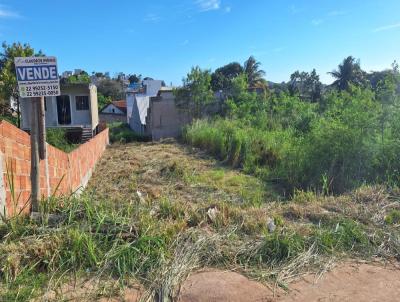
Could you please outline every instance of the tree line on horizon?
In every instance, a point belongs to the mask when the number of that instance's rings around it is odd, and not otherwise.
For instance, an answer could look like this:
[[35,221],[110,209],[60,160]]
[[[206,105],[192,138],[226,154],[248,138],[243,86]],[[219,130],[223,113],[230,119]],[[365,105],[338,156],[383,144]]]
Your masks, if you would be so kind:
[[[245,80],[249,89],[261,89],[268,93],[286,93],[292,96],[298,95],[302,100],[313,102],[320,102],[325,92],[334,88],[345,91],[351,84],[376,89],[378,84],[391,70],[368,73],[361,69],[360,62],[351,56],[345,58],[338,68],[330,73],[336,80],[330,85],[323,85],[315,69],[310,72],[296,71],[290,75],[290,81],[277,84],[269,82],[265,79],[266,72],[261,69],[261,64],[252,55],[243,64],[232,62],[216,69],[214,72],[197,67],[193,67],[191,71],[183,81],[182,87],[176,91],[178,98],[184,98],[188,102],[200,104],[210,103],[214,98],[213,92],[223,92],[227,98],[231,95],[234,89],[233,81],[241,77]],[[10,44],[3,42],[0,54],[0,115],[12,118],[13,114],[11,107],[11,99],[14,99],[17,105],[17,118],[19,126],[19,99],[15,74],[14,57],[22,56],[44,56],[42,51],[36,51],[28,44],[23,44],[18,42]],[[106,77],[105,73],[92,71],[92,76],[97,78],[99,109],[114,100],[124,99],[125,95],[125,87],[122,80],[119,76],[112,78]],[[91,83],[91,78],[88,72],[82,70],[81,73],[72,75],[61,81],[65,83]],[[135,73],[128,75],[128,83],[138,83],[143,79],[152,79]],[[188,100],[188,90],[198,91],[190,94],[195,100]],[[398,70],[398,65],[395,61],[392,66],[392,70]],[[198,84],[204,86],[198,88]]]
[[[184,79],[182,86],[176,89],[177,102],[178,106],[185,107],[191,106],[198,107],[194,116],[199,118],[201,111],[200,107],[205,106],[215,101],[214,95],[218,92],[228,99],[234,94],[235,86],[239,80],[245,81],[248,89],[252,91],[262,91],[266,94],[271,95],[287,94],[291,96],[298,96],[301,100],[314,103],[323,102],[324,95],[333,90],[343,91],[348,90],[350,86],[355,86],[376,91],[380,82],[386,77],[399,72],[399,64],[395,61],[392,63],[391,68],[381,71],[375,71],[368,73],[361,68],[360,61],[351,56],[346,57],[338,66],[336,69],[329,73],[334,79],[333,83],[329,85],[325,85],[320,81],[320,77],[314,69],[309,72],[297,70],[290,75],[290,79],[287,82],[277,83],[270,82],[265,79],[266,72],[261,69],[261,63],[256,60],[252,55],[242,64],[236,62],[232,62],[218,68],[213,72],[208,69],[202,69],[198,66],[193,67]],[[396,85],[397,85],[396,92],[400,94],[400,81],[397,80]]]

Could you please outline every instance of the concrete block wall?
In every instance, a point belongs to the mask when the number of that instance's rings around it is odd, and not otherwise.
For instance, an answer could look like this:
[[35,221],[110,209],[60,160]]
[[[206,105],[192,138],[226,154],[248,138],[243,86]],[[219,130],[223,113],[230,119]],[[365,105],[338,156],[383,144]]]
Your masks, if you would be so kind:
[[[109,134],[107,128],[92,139],[70,153],[66,153],[48,144],[47,148],[48,160],[40,162],[40,192],[42,197],[66,195],[80,190],[85,187],[97,162],[101,157],[105,149],[109,142]],[[22,210],[27,213],[30,211],[30,192],[31,194],[30,173],[31,166],[30,157],[30,135],[5,121],[0,121],[0,214],[6,212],[7,216],[13,215],[17,211]]]

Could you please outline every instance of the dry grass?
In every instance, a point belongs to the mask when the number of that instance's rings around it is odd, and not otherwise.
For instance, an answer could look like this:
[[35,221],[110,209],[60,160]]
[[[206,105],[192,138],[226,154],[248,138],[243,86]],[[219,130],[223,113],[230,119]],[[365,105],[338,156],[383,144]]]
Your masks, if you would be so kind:
[[[336,259],[351,258],[369,259],[376,256],[391,260],[400,255],[400,240],[396,214],[400,207],[400,193],[380,187],[366,187],[338,197],[316,195],[311,192],[298,191],[291,201],[281,201],[272,190],[256,178],[225,167],[203,153],[173,143],[111,145],[100,162],[83,197],[60,211],[65,215],[64,224],[59,228],[31,225],[20,233],[10,232],[0,242],[0,276],[9,283],[4,289],[9,291],[11,283],[26,282],[20,276],[29,268],[33,272],[44,272],[44,279],[36,288],[46,284],[47,292],[63,294],[63,284],[70,284],[71,274],[82,274],[79,268],[83,262],[92,281],[88,284],[110,284],[105,287],[94,286],[90,292],[96,297],[118,295],[119,286],[128,286],[133,279],[144,287],[143,301],[171,301],[178,296],[180,285],[191,272],[204,267],[215,267],[238,271],[254,279],[285,288],[288,282],[309,271],[323,272],[332,267]],[[274,221],[276,229],[270,234],[267,225],[268,221]],[[60,253],[66,246],[72,253]],[[83,247],[91,255],[85,255],[80,252]],[[27,274],[26,281],[33,277]]]

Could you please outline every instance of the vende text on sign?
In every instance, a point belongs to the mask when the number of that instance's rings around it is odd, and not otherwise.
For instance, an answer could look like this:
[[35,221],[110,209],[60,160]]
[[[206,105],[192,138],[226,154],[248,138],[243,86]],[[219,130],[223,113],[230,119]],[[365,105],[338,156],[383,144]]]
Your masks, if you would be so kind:
[[52,96],[56,96],[60,95],[60,86],[57,65],[57,59],[54,57],[16,57],[14,61],[15,65],[20,97],[25,98],[31,97]]

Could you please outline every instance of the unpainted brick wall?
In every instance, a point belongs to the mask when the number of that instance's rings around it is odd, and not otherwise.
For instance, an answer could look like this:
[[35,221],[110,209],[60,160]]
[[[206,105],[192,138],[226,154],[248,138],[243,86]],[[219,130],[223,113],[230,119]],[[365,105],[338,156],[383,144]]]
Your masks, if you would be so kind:
[[[30,176],[31,163],[30,160],[30,135],[6,121],[0,121],[0,183],[0,214],[5,206],[7,216],[13,215],[17,211],[22,211],[26,213],[30,212],[30,195],[31,191]],[[86,185],[86,180],[91,174],[97,162],[100,158],[109,142],[109,133],[107,128],[92,139],[70,153],[66,153],[48,144],[47,143],[48,161],[47,170],[45,161],[40,161],[40,192],[42,197],[66,195],[76,191]]]

